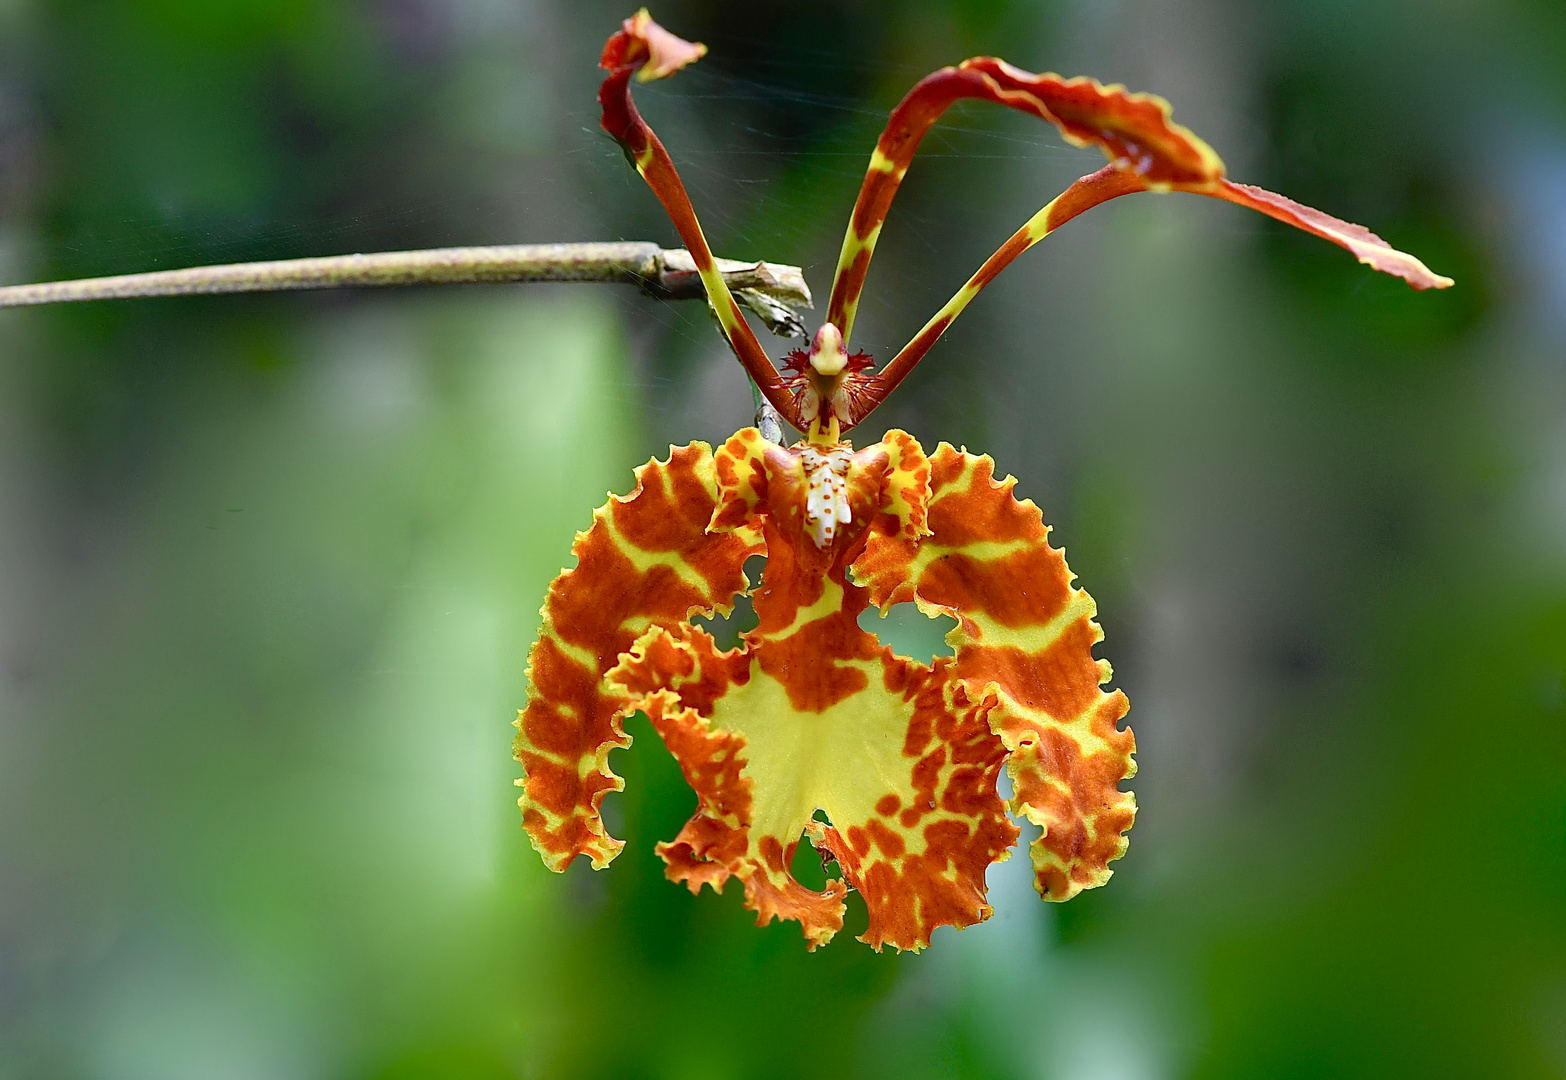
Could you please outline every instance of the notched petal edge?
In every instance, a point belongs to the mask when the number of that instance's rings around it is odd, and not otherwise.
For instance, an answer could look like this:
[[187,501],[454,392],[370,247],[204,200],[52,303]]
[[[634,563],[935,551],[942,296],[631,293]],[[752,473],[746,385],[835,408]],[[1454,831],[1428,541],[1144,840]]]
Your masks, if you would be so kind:
[[1048,900],[1064,900],[1111,877],[1107,864],[1124,854],[1135,813],[1135,797],[1117,786],[1135,773],[1133,733],[1116,726],[1130,707],[1123,694],[1101,689],[1109,677],[1108,665],[1091,654],[1103,635],[1094,618],[1097,609],[1088,593],[1075,587],[1062,553],[1047,543],[1048,530],[1036,505],[1013,497],[1014,479],[995,480],[992,461],[941,445],[931,457],[930,536],[917,546],[894,537],[873,537],[853,569],[879,606],[911,599],[927,612],[955,616],[959,623],[946,639],[954,646],[955,672],[971,700],[988,704],[988,725],[1008,750],[1007,768],[1013,782],[1012,812],[1044,828],[1043,836],[1030,847],[1039,892]]
[[755,532],[709,534],[706,527],[716,504],[716,478],[709,446],[694,442],[636,470],[637,487],[626,497],[611,496],[573,546],[577,567],[563,571],[551,585],[542,613],[542,626],[528,661],[529,702],[518,714],[514,753],[524,772],[519,802],[530,839],[551,870],[563,871],[579,854],[589,857],[596,868],[607,866],[624,844],[607,834],[600,814],[603,797],[624,787],[607,763],[611,750],[629,746],[619,697],[604,692],[602,677],[650,626],[674,628],[698,612],[730,610],[735,596],[748,588],[742,563],[762,546]]

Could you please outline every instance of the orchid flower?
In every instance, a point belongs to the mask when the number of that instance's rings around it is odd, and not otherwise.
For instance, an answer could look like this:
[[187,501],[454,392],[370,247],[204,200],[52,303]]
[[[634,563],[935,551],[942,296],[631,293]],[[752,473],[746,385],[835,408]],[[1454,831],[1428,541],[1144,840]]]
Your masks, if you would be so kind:
[[[1086,79],[1032,74],[985,56],[928,75],[895,107],[874,151],[841,249],[825,324],[778,370],[763,350],[718,271],[684,187],[664,147],[633,105],[631,84],[666,77],[706,53],[654,23],[644,8],[603,49],[602,122],[664,206],[695,262],[724,335],[762,395],[805,439],[785,448],[747,427],[715,451],[698,441],[640,467],[632,494],[609,499],[573,547],[577,562],[551,584],[528,669],[529,701],[516,720],[523,824],[547,866],[560,872],[581,855],[601,870],[624,846],[604,829],[601,801],[624,784],[609,766],[610,751],[630,745],[622,720],[644,711],[697,795],[697,811],[674,839],[656,846],[669,878],[696,891],[738,878],[761,926],[776,918],[797,920],[812,950],[842,929],[847,891],[858,890],[869,913],[866,944],[918,951],[938,926],[964,927],[987,919],[985,870],[1011,853],[1021,816],[1043,830],[1029,848],[1038,892],[1057,902],[1107,881],[1135,817],[1135,797],[1118,786],[1136,772],[1125,694],[1105,688],[1112,669],[1092,654],[1102,636],[1092,598],[1078,587],[1032,501],[1018,500],[991,460],[941,444],[931,455],[901,430],[859,450],[843,438],[901,382],[972,299],[1015,257],[1088,208],[1133,191],[1191,191],[1255,209],[1345,247],[1365,263],[1424,290],[1453,284],[1366,230],[1262,189],[1229,181],[1214,150],[1172,119],[1163,99]],[[879,372],[847,343],[881,224],[923,136],[953,102],[970,96],[1018,109],[1055,124],[1072,144],[1100,146],[1110,163],[1073,184],[1019,229]],[[863,611],[909,602],[928,616],[954,616],[950,655],[923,664],[896,654],[857,623]],[[725,652],[692,618],[729,612],[740,594],[751,596],[759,624]],[[802,836],[841,871],[819,891],[803,886],[789,871]],[[767,559],[754,592],[742,565],[755,554]],[[996,791],[1003,766],[1012,782],[1009,801]]]

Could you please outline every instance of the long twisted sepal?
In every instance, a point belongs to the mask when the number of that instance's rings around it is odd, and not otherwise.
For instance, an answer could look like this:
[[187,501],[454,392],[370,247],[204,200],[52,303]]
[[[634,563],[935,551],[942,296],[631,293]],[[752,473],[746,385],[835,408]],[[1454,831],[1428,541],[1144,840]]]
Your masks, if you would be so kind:
[[1216,152],[1187,128],[1172,121],[1169,103],[1156,96],[1131,92],[1084,77],[1064,79],[1054,74],[1032,74],[993,57],[979,57],[935,72],[916,85],[893,111],[874,151],[840,253],[826,318],[849,337],[868,268],[887,212],[924,135],[953,102],[972,97],[1016,109],[1055,124],[1073,145],[1101,147],[1111,163],[1103,170],[1082,178],[1017,231],[884,369],[880,397],[888,394],[970,301],[1012,260],[1075,216],[1106,200],[1139,191],[1182,191],[1217,198],[1256,210],[1344,247],[1374,269],[1401,277],[1416,289],[1446,288],[1453,280],[1432,272],[1416,257],[1397,250],[1369,230],[1259,188],[1230,181]]
[[666,77],[705,55],[706,46],[681,39],[658,25],[643,8],[606,41],[599,66],[609,71],[600,87],[601,125],[620,145],[631,163],[658,198],[691,255],[721,329],[736,356],[765,397],[789,423],[802,426],[794,400],[742,314],[715,261],[685,187],[660,139],[638,112],[631,94],[631,80],[646,82]]

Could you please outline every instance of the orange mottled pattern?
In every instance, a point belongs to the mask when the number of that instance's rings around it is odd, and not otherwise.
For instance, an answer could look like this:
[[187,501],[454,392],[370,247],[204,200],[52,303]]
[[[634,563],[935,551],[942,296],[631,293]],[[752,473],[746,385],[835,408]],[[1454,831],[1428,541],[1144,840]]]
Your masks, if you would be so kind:
[[[873,817],[838,827],[812,820],[806,828],[816,846],[830,852],[865,901],[870,923],[861,939],[879,951],[884,944],[913,950],[928,945],[931,931],[942,924],[961,927],[985,920],[994,912],[984,895],[987,866],[1007,856],[1019,833],[1008,817],[995,785],[1007,751],[986,722],[989,708],[973,705],[945,657],[932,668],[897,656],[887,665],[889,677],[900,681],[912,710],[901,752],[913,765],[914,797],[906,800],[890,790],[877,800]],[[907,842],[910,834],[923,839],[922,851]]]
[[1135,813],[1134,797],[1117,786],[1135,773],[1134,738],[1129,729],[1116,727],[1129,708],[1124,694],[1101,689],[1111,674],[1107,663],[1091,656],[1103,634],[1094,620],[1096,609],[1088,593],[1075,588],[1061,552],[1047,546],[1047,529],[1036,506],[1012,496],[1013,480],[995,481],[992,460],[963,453],[944,443],[933,456],[928,512],[931,535],[915,545],[902,538],[872,536],[853,570],[878,605],[913,600],[926,612],[955,615],[960,625],[947,636],[955,651],[956,676],[972,700],[989,703],[988,722],[1010,753],[1006,764],[1013,783],[1012,811],[1043,827],[1043,836],[1030,847],[1039,891],[1046,899],[1063,900],[1109,879],[1108,863],[1122,855]]
[[751,658],[743,648],[721,653],[708,633],[688,626],[671,631],[651,630],[609,675],[608,683],[624,692],[625,707],[644,711],[670,750],[699,800],[696,812],[673,841],[658,844],[656,850],[666,863],[666,876],[697,893],[704,883],[720,892],[731,875],[744,880],[747,906],[758,912],[761,926],[776,918],[800,921],[811,950],[829,940],[842,926],[846,885],[833,881],[820,893],[797,883],[787,871],[797,843],[766,836],[751,837],[754,780],[746,773],[746,741],[739,731],[712,729],[713,706],[735,686],[743,686],[750,678]]
[[[798,920],[812,949],[841,929],[847,889],[859,890],[870,913],[864,940],[874,948],[922,949],[940,925],[966,926],[989,917],[984,878],[988,865],[1005,856],[1018,835],[995,788],[1007,749],[986,722],[990,708],[970,700],[948,660],[931,667],[897,656],[857,625],[869,592],[847,580],[847,570],[872,534],[916,541],[924,531],[930,465],[915,440],[900,431],[857,453],[845,443],[831,449],[847,457],[848,523],[824,546],[814,542],[806,511],[810,447],[782,448],[749,429],[734,436],[716,455],[719,494],[714,530],[761,526],[769,558],[760,587],[752,594],[759,623],[740,649],[719,653],[706,633],[688,628],[649,631],[604,682],[625,692],[624,708],[646,710],[698,795],[697,812],[673,841],[659,846],[669,877],[695,890],[739,877],[761,924],[776,918]],[[819,892],[802,885],[789,871],[801,835],[806,834],[841,867]]]
[[559,872],[582,854],[600,869],[616,856],[624,843],[606,834],[600,812],[603,797],[624,785],[608,766],[609,751],[630,745],[623,728],[621,698],[603,693],[601,678],[649,627],[676,627],[696,613],[730,609],[735,595],[748,588],[741,565],[760,549],[755,532],[712,533],[707,528],[718,498],[711,448],[695,442],[637,470],[637,488],[627,498],[614,497],[594,514],[593,526],[575,541],[576,568],[564,571],[550,587],[538,639],[528,659],[529,703],[518,715],[514,752],[525,773],[519,802],[530,838],[547,865]]
[[[875,948],[922,949],[938,926],[965,927],[991,916],[984,875],[1019,835],[996,788],[1003,765],[1013,778],[1012,811],[1045,826],[1033,853],[1043,894],[1057,900],[1108,878],[1106,863],[1122,853],[1134,805],[1115,785],[1132,772],[1130,732],[1116,729],[1126,699],[1099,690],[1108,670],[1090,655],[1099,637],[1090,598],[1072,587],[1060,554],[1049,549],[1039,511],[993,479],[990,462],[943,447],[930,459],[907,433],[893,431],[874,446],[778,446],[747,428],[711,455],[699,443],[643,468],[632,496],[611,500],[576,544],[579,565],[553,585],[530,673],[534,697],[519,717],[518,756],[525,768],[524,823],[549,866],[560,870],[580,853],[602,867],[621,846],[604,832],[598,804],[622,783],[606,766],[609,750],[629,744],[620,721],[636,709],[646,713],[698,797],[696,811],[675,838],[657,847],[669,878],[695,891],[737,878],[758,921],[796,920],[812,950],[842,929],[848,891],[860,893],[870,918],[861,939]],[[902,601],[960,616],[956,655],[926,665],[895,654],[858,624],[869,605]],[[751,594],[758,625],[730,652],[688,621],[692,612],[724,606],[746,585],[740,564],[759,550],[768,556],[762,580]],[[838,867],[820,890],[802,884],[790,871],[802,836]],[[819,471],[834,468],[831,531],[820,528]]]

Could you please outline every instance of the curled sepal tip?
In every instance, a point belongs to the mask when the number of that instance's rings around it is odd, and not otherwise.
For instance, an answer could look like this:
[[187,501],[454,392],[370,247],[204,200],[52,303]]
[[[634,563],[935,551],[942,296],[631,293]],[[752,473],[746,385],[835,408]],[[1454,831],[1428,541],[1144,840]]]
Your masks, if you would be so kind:
[[686,41],[657,25],[644,8],[622,24],[622,29],[607,39],[599,65],[609,71],[599,89],[600,125],[619,143],[627,158],[655,194],[682,239],[705,288],[712,311],[726,340],[758,388],[784,419],[799,426],[800,419],[793,400],[742,313],[713,256],[688,193],[665,147],[637,110],[631,92],[632,80],[644,82],[670,75],[704,55],[706,46]]
[[646,83],[666,77],[704,56],[708,50],[705,44],[687,41],[668,31],[651,18],[648,9],[642,8],[633,16],[623,21],[621,30],[607,40],[602,53],[599,66],[612,71],[624,67],[638,67],[637,81]]

